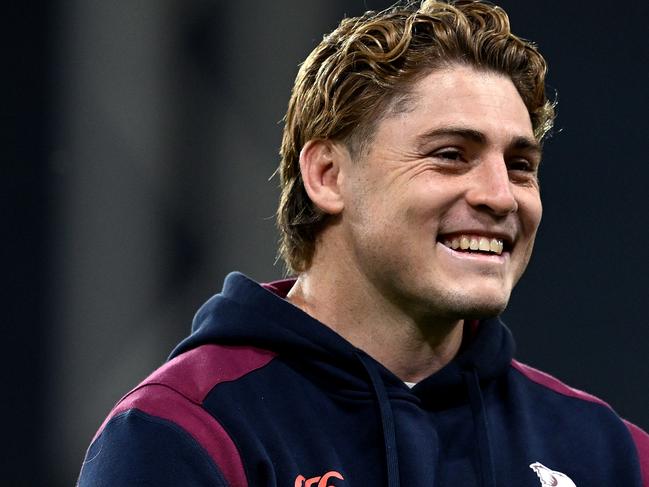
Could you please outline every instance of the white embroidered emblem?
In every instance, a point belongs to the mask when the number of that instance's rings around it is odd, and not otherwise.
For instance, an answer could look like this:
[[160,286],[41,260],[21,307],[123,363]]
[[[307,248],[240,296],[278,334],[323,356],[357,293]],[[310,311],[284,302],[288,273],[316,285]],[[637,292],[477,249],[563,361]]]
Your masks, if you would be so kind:
[[550,469],[538,462],[536,462],[530,465],[530,467],[536,473],[540,480],[542,487],[576,487],[575,483],[570,478],[564,474]]

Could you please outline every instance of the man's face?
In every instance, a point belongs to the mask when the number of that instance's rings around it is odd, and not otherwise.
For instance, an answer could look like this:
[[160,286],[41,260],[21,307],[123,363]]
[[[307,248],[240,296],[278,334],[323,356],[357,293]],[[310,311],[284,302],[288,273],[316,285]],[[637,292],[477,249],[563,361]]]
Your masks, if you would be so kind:
[[388,115],[379,122],[369,148],[359,159],[346,165],[342,185],[345,202],[341,220],[344,244],[351,252],[353,265],[367,283],[395,305],[413,314],[461,319],[491,316],[500,313],[506,306],[512,289],[527,265],[542,212],[537,175],[540,153],[525,105],[510,79],[504,76],[463,66],[434,71],[414,85],[412,102],[407,110]]

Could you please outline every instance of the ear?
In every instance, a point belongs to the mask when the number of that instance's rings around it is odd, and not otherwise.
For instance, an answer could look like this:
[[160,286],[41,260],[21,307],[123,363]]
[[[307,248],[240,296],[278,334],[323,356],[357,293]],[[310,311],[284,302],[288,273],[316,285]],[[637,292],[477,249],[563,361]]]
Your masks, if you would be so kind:
[[300,169],[305,189],[309,197],[317,207],[325,213],[333,215],[338,214],[343,210],[344,204],[341,192],[342,175],[341,164],[345,163],[347,152],[337,143],[327,139],[316,139],[306,142],[300,153]]

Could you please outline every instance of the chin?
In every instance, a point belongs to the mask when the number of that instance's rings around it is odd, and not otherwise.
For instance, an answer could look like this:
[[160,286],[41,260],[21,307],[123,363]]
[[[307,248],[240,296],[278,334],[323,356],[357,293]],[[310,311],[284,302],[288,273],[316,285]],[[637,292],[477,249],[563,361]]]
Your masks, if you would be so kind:
[[447,303],[447,309],[455,316],[459,319],[482,319],[491,318],[500,315],[505,309],[509,301],[510,293],[482,293],[479,295],[474,294],[468,295],[465,293],[459,293],[451,297]]

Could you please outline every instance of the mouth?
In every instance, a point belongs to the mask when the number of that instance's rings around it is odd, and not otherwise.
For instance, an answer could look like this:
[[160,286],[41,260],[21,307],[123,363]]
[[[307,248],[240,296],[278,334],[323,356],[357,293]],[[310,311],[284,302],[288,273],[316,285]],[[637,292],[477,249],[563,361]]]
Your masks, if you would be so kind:
[[472,234],[457,234],[453,235],[444,235],[439,238],[439,242],[445,246],[457,252],[464,253],[482,254],[491,255],[500,255],[510,250],[511,246],[508,239],[504,237],[500,237]]

